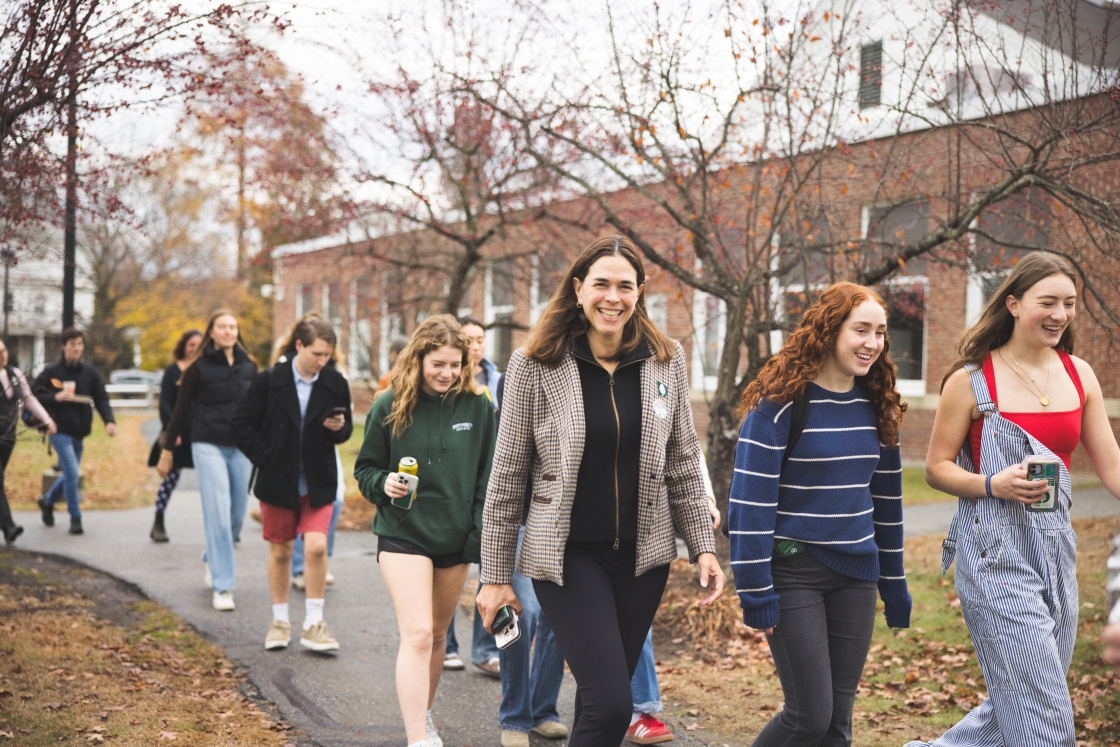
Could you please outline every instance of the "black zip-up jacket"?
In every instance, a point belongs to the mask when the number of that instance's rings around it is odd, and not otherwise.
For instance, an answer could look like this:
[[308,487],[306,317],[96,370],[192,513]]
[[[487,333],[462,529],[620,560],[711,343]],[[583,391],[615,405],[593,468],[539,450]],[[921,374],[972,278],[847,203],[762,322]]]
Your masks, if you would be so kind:
[[[172,363],[163,371],[159,401],[159,412],[162,431],[166,431],[172,419],[180,390],[179,381],[184,375],[176,363]],[[193,459],[190,443],[190,424],[188,419],[184,424],[180,435],[183,442],[178,446],[167,444],[174,447],[173,469],[193,468]],[[149,457],[149,467],[157,467],[161,449],[160,438],[153,444]]]
[[642,429],[641,364],[653,354],[645,344],[619,361],[614,374],[610,374],[596,361],[585,336],[576,339],[572,351],[578,365],[585,416],[585,441],[578,474],[570,521],[569,542],[608,542],[633,540],[637,538],[639,465]]
[[[300,411],[293,370],[293,362],[289,358],[256,375],[247,394],[241,399],[230,423],[231,434],[237,446],[258,469],[254,492],[262,502],[294,510],[298,508],[299,464],[303,464],[311,506],[318,507],[332,503],[336,500],[338,475],[334,447],[346,442],[352,434],[351,400],[348,382],[334,367],[324,367],[312,387],[300,435]],[[345,407],[346,423],[340,431],[331,431],[321,423],[335,407]]]
[[240,347],[234,346],[234,360],[231,365],[224,352],[210,343],[203,354],[184,372],[173,416],[167,428],[166,444],[174,444],[177,437],[182,435],[189,416],[190,424],[189,436],[192,442],[213,444],[219,446],[235,446],[229,425],[238,403],[247,391],[257,372],[257,366]]
[[82,359],[71,365],[64,357],[55,363],[44,368],[35,379],[32,385],[32,392],[48,411],[55,422],[59,433],[82,439],[91,433],[92,411],[89,404],[57,401],[54,396],[62,390],[61,382],[75,381],[75,394],[92,397],[94,406],[106,424],[115,422],[103,380],[95,367]]

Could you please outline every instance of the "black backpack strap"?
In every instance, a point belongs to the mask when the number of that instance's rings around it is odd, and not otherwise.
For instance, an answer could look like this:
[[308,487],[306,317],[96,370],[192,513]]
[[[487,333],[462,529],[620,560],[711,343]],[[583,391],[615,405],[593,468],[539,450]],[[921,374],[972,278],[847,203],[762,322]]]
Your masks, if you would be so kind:
[[[807,421],[809,406],[809,400],[808,387],[806,386],[798,396],[792,401],[791,420],[787,443],[782,459],[781,464],[783,471],[790,456],[801,436]],[[729,537],[729,529],[726,519],[722,524],[722,532],[725,537]],[[730,506],[730,485],[729,488],[729,499],[728,506]]]

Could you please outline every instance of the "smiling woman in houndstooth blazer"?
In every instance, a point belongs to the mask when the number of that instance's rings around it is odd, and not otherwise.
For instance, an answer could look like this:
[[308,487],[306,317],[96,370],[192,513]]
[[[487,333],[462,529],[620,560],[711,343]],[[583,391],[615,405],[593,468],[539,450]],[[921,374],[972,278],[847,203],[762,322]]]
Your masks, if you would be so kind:
[[510,584],[528,481],[533,487],[517,570],[533,580],[534,590],[578,685],[570,747],[618,747],[631,720],[630,681],[668,577],[668,564],[677,556],[673,525],[683,534],[692,561],[699,563],[701,583],[712,590],[700,603],[709,605],[721,595],[725,577],[714,554],[715,545],[702,474],[700,445],[692,420],[686,362],[681,346],[658,331],[648,318],[642,296],[645,277],[641,260],[629,240],[618,236],[598,239],[585,249],[566,274],[524,348],[514,354],[509,364],[496,452],[484,510],[480,610],[487,631],[501,606],[521,608]]

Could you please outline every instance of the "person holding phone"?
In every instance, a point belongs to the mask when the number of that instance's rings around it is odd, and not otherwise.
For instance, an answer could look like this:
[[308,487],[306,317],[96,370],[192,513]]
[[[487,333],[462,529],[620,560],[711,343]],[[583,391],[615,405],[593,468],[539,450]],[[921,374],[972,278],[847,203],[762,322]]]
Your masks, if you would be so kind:
[[[724,574],[718,563],[702,477],[700,444],[692,420],[686,357],[680,344],[663,335],[649,319],[643,299],[645,268],[632,243],[621,235],[597,239],[585,248],[567,272],[523,347],[514,353],[508,366],[499,437],[484,514],[482,584],[476,604],[488,630],[502,607],[521,608],[511,582],[514,568],[532,581],[536,596],[577,682],[574,723],[569,739],[570,747],[618,747],[631,721],[631,679],[668,578],[669,563],[677,557],[674,526],[682,533],[692,561],[700,565],[700,583],[712,591],[699,604],[712,604],[723,592]],[[522,542],[517,550],[526,488],[531,479],[532,491]]]
[[896,367],[890,359],[886,305],[873,289],[851,283],[837,283],[823,292],[782,346],[744,391],[739,414],[746,417],[739,435],[728,513],[731,559],[745,624],[766,632],[784,694],[784,708],[767,723],[753,743],[754,747],[851,745],[854,701],[874,629],[877,595],[883,600],[888,628],[908,628],[912,605],[903,567],[902,479],[899,430],[906,407],[896,389]]
[[348,440],[352,432],[349,385],[345,378],[329,364],[338,340],[330,323],[316,316],[303,318],[293,327],[283,361],[257,375],[236,409],[229,428],[236,444],[258,469],[254,492],[260,501],[263,537],[270,543],[268,570],[272,602],[272,621],[264,643],[268,650],[288,648],[291,632],[288,603],[292,544],[298,535],[304,536],[306,595],[300,646],[318,652],[339,650],[339,643],[331,634],[323,617],[327,554],[327,538],[338,487],[335,446]]
[[[1104,487],[1120,498],[1120,451],[1108,419],[1101,387],[1091,366],[1073,355],[1078,297],[1077,274],[1065,257],[1034,251],[1019,260],[960,339],[957,360],[944,377],[926,461],[926,481],[935,489],[961,498],[943,548],[943,572],[956,560],[955,588],[991,696],[931,744],[941,747],[972,745],[1038,745],[1074,747],[1077,741],[1073,712],[1066,679],[1078,627],[1077,547],[1070,521],[1071,492],[1069,466],[1072,452],[1081,443]],[[1050,488],[1047,480],[1031,480],[1024,462],[1029,456],[1059,460],[1058,496],[1052,508],[1039,504]]]
[[[353,470],[363,496],[378,507],[372,530],[378,538],[377,559],[396,612],[401,639],[396,665],[396,687],[409,746],[443,747],[430,711],[442,672],[447,629],[464,586],[469,563],[480,561],[483,504],[490,475],[496,430],[494,409],[488,397],[476,387],[470,369],[469,344],[456,317],[440,313],[421,322],[399,359],[388,391],[376,400],[366,419],[364,440]],[[416,477],[410,490],[409,477]]]

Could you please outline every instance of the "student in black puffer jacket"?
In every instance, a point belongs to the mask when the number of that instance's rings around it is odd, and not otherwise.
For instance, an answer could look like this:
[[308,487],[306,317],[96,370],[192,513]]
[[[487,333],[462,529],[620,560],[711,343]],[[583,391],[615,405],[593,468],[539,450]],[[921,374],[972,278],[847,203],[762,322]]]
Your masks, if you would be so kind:
[[192,458],[197,474],[203,509],[206,540],[206,582],[213,590],[213,608],[220,611],[234,610],[235,568],[233,546],[239,537],[248,502],[248,486],[252,469],[251,461],[237,448],[230,430],[230,422],[238,404],[257,372],[257,364],[241,341],[236,317],[225,309],[212,314],[197,352],[184,371],[175,410],[167,430],[157,469],[161,477],[166,477],[173,468],[174,446],[189,418]]

